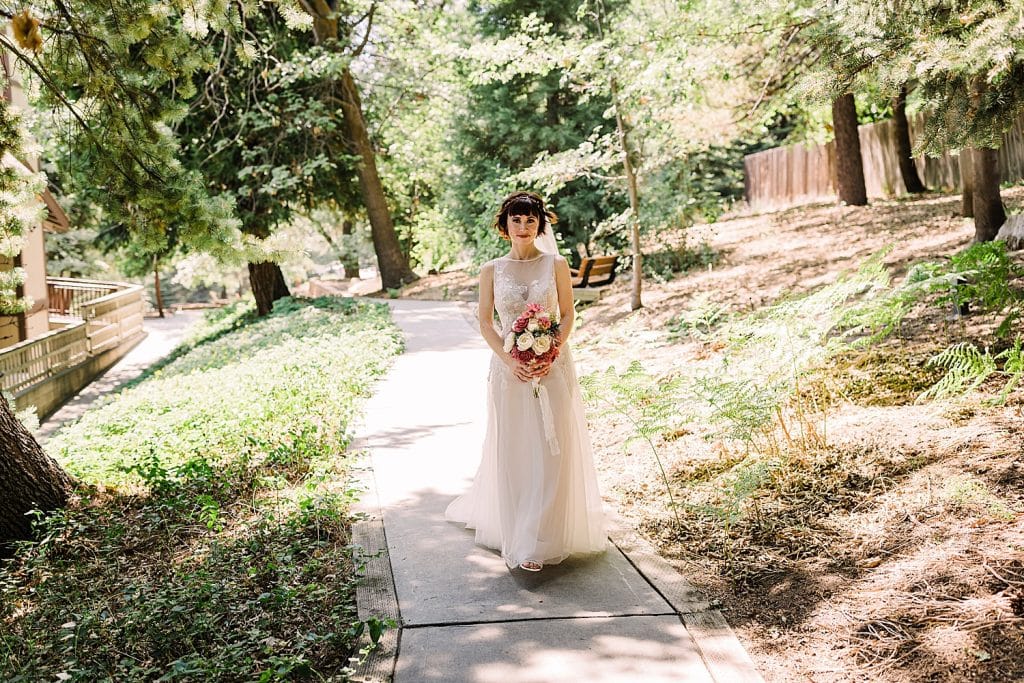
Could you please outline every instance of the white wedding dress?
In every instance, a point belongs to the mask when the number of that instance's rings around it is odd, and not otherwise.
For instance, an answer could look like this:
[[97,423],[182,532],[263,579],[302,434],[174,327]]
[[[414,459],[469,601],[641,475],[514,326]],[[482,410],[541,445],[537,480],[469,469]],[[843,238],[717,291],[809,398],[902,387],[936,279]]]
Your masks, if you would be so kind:
[[[492,358],[487,386],[487,425],[480,465],[470,490],[447,506],[446,518],[476,530],[476,543],[499,550],[509,568],[528,561],[554,565],[572,554],[604,551],[606,543],[605,523],[581,396],[571,351],[566,344],[536,393],[533,384],[521,382],[497,356]],[[532,260],[495,259],[494,264],[494,298],[503,339],[528,303],[538,303],[558,317],[558,306],[554,275],[555,254],[544,254]]]

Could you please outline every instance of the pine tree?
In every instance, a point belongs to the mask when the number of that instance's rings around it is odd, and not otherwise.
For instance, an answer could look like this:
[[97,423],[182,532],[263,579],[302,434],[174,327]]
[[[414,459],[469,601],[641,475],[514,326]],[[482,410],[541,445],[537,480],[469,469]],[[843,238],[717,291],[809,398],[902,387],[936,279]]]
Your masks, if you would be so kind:
[[832,105],[833,126],[835,134],[837,186],[840,201],[850,206],[862,206],[867,204],[867,198],[860,144],[856,107],[853,93],[847,93],[836,98]]
[[921,193],[927,190],[920,179],[913,157],[911,141],[909,131],[909,124],[906,114],[906,101],[908,94],[908,86],[903,84],[893,102],[893,117],[894,135],[896,142],[899,167],[906,191],[910,193]]
[[961,150],[975,148],[970,183],[965,177],[965,210],[969,196],[976,220],[976,241],[991,240],[1006,215],[999,194],[998,175],[991,155],[999,146],[1002,134],[1011,127],[1024,107],[1024,28],[1019,21],[1024,5],[1020,0],[997,3],[981,0],[966,0],[952,4],[943,0],[913,0],[891,4],[857,0],[832,6],[834,41],[842,40],[846,49],[833,52],[833,67],[847,83],[868,71],[893,93],[913,78],[924,106],[925,122],[920,150],[937,155],[948,149]]
[[[202,174],[208,189],[232,197],[242,232],[261,242],[268,239],[279,225],[288,222],[295,213],[328,203],[355,212],[359,202],[356,173],[348,151],[346,134],[333,102],[333,81],[338,75],[338,60],[315,44],[310,32],[291,29],[275,8],[267,6],[246,18],[244,50],[220,50],[218,63],[206,78],[202,92],[189,103],[189,112],[174,128],[182,143],[183,164]],[[274,301],[290,293],[280,268],[268,255],[258,251],[249,255],[248,272],[259,315],[269,314]]]
[[[371,227],[371,234],[384,288],[397,288],[416,279],[408,260],[400,245],[378,170],[375,150],[368,130],[358,87],[348,65],[343,64],[332,82],[334,93],[333,98],[342,115],[349,152],[357,158],[356,167],[361,194]],[[301,5],[313,19],[313,32],[317,45],[328,51],[334,51],[351,59],[359,56],[368,39],[376,6],[372,3],[365,18],[366,24],[364,37],[358,37],[353,33],[355,24],[362,23],[362,18],[346,16],[346,9],[326,0],[300,0]],[[354,19],[351,25],[345,22]]]
[[[212,60],[200,40],[210,32],[230,32],[239,19],[240,5],[169,3],[157,6],[141,0],[82,1],[77,3],[41,2],[15,16],[13,35],[0,34],[0,44],[21,75],[38,85],[37,108],[52,115],[46,130],[56,133],[76,163],[88,168],[96,196],[112,224],[124,225],[138,245],[155,253],[168,247],[168,236],[180,233],[191,247],[227,255],[237,253],[237,230],[230,204],[206,192],[200,174],[184,169],[178,156],[179,150],[169,124],[182,114],[184,101],[195,93],[192,77]],[[27,536],[29,529],[25,513],[33,509],[48,511],[64,505],[72,482],[18,421],[6,400],[0,400],[0,468],[4,485],[0,542]],[[19,249],[19,235],[37,219],[22,200],[39,181],[0,173],[0,249]],[[0,152],[17,155],[17,142],[24,135],[5,102],[0,103]]]

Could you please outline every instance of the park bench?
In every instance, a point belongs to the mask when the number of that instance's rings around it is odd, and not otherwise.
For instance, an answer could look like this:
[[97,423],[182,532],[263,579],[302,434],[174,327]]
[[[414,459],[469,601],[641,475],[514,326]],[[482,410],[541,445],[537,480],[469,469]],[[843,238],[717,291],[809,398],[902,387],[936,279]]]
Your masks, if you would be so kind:
[[573,288],[597,287],[610,284],[614,281],[616,273],[615,269],[619,256],[598,256],[596,257],[582,257],[579,269],[570,269]]
[[599,299],[603,287],[611,284],[615,279],[618,256],[599,256],[591,257],[583,256],[578,269],[570,269],[575,299],[582,301],[593,301]]

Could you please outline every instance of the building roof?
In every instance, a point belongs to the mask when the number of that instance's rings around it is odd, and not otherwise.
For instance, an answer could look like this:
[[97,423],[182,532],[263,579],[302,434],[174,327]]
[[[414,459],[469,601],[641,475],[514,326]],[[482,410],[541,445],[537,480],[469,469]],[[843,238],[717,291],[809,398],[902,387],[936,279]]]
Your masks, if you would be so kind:
[[45,204],[48,212],[47,216],[43,222],[43,230],[53,233],[63,233],[68,231],[70,227],[69,218],[48,189],[44,189],[40,197]]

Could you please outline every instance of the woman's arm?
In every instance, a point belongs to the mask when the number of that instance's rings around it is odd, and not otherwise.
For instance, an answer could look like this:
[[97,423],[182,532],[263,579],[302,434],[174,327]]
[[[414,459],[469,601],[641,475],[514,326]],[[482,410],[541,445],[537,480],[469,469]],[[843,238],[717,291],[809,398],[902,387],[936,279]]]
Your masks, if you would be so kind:
[[563,258],[559,257],[555,259],[554,268],[556,288],[560,315],[559,328],[559,338],[561,345],[567,341],[573,329],[575,317],[574,300],[571,282],[571,276],[568,262]]
[[494,312],[494,298],[493,287],[494,265],[490,263],[486,263],[481,267],[479,285],[479,303],[478,312],[479,330],[486,343],[499,356],[508,355],[503,353],[503,341],[494,326],[493,320]]

